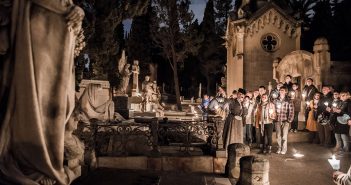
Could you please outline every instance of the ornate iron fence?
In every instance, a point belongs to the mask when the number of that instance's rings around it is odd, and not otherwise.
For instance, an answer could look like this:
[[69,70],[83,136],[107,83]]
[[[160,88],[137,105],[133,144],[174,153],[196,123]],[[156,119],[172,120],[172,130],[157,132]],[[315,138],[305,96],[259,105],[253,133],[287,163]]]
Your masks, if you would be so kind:
[[213,117],[208,119],[208,121],[177,121],[159,120],[156,118],[143,120],[138,123],[126,123],[104,122],[96,120],[92,120],[90,124],[81,124],[75,133],[85,142],[88,151],[95,151],[97,156],[115,156],[138,155],[160,155],[160,146],[168,146],[174,144],[184,147],[185,154],[190,155],[190,147],[201,145],[216,149],[223,147],[221,136],[221,131],[217,131],[223,129],[223,121],[219,118]]

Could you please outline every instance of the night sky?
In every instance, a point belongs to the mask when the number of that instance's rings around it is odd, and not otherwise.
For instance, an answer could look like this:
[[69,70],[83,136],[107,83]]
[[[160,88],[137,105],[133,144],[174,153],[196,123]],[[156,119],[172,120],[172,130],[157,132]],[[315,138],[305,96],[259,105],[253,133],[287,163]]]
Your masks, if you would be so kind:
[[[197,19],[200,24],[202,21],[207,0],[192,0],[191,3],[190,8],[193,12],[195,17],[194,16],[194,20]],[[132,20],[133,19],[127,19],[123,21],[124,27],[125,32],[129,32],[131,26]]]

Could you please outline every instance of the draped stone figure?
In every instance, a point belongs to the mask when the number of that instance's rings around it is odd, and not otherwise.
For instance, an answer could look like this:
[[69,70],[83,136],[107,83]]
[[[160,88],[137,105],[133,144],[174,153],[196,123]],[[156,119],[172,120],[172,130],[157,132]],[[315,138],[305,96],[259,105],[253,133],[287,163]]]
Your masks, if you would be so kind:
[[78,102],[79,110],[80,110],[81,118],[83,122],[89,123],[89,120],[94,118],[100,120],[105,121],[109,121],[114,119],[114,109],[115,111],[114,103],[111,98],[105,102],[100,102],[98,98],[98,92],[101,87],[101,84],[96,84],[90,83],[86,88],[80,98]]
[[[74,52],[76,39],[81,27],[81,22],[84,16],[84,12],[70,0],[0,0],[0,6],[9,5],[11,14],[4,15],[9,20],[6,26],[8,31],[1,39],[6,39],[8,44],[7,50],[1,52],[0,63],[2,63],[0,69],[0,127],[0,184],[24,184],[28,185],[49,184],[70,184],[73,179],[72,173],[64,168],[64,144],[65,126],[74,108],[75,98]],[[5,48],[4,42],[0,42],[0,48]],[[0,17],[0,22],[5,19]],[[0,15],[4,17],[2,10]],[[5,32],[1,31],[1,36]]]

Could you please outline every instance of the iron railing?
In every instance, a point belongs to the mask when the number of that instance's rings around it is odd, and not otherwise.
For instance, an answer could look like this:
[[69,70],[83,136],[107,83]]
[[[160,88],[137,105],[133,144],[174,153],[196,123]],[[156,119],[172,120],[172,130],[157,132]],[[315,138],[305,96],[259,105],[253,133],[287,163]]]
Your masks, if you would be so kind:
[[223,147],[222,136],[221,138],[224,122],[218,117],[209,117],[208,121],[193,121],[189,120],[175,121],[165,119],[161,120],[157,118],[147,119],[142,119],[137,122],[129,123],[103,122],[98,120],[92,120],[90,124],[81,123],[75,134],[82,140],[83,140],[86,146],[86,150],[95,151],[97,156],[116,156],[139,155],[149,155],[156,156],[161,155],[160,147],[176,145],[184,148],[183,152],[187,155],[191,154],[191,147],[202,146],[211,150],[222,149]]

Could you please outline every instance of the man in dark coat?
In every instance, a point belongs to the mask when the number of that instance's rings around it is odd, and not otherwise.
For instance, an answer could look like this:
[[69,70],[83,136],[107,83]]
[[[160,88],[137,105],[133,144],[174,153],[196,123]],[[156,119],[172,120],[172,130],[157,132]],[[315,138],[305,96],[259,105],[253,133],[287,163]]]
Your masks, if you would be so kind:
[[[318,103],[317,114],[317,118],[320,117],[325,117],[325,119],[329,119],[330,113],[326,110],[332,106],[333,96],[333,95],[329,86],[324,86],[323,85],[322,90],[323,95]],[[318,119],[318,123],[317,126],[320,142],[320,144],[325,146],[327,147],[331,145],[331,132],[330,125],[328,124],[323,124],[321,121],[321,119]]]
[[[308,102],[312,100],[313,100],[314,94],[319,91],[318,90],[313,84],[313,80],[312,78],[308,78],[306,81],[306,84],[302,92],[302,98],[306,101],[304,102]],[[305,120],[307,123],[307,120],[309,112],[308,106],[305,105]]]

